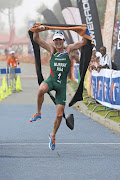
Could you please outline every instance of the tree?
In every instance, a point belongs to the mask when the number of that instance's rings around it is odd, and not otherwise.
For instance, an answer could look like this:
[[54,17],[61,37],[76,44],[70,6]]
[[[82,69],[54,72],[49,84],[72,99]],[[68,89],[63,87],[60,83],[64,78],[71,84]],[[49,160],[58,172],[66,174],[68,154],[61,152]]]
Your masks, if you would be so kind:
[[14,23],[14,8],[20,5],[21,5],[22,1],[23,0],[8,0],[10,1],[6,0],[0,0],[0,12],[2,12],[6,9],[8,9],[8,18],[10,30],[11,31],[12,26]]
[[22,0],[9,0],[11,1],[5,0],[0,0],[0,9],[12,8],[16,8],[15,7],[20,5],[22,2]]

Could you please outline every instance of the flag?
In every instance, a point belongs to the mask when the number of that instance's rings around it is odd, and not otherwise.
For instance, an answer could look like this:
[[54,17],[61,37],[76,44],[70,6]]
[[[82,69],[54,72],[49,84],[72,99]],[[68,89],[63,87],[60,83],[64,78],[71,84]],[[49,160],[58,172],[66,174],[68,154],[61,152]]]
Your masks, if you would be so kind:
[[91,40],[91,37],[88,29],[86,25],[75,25],[67,24],[69,25],[63,24],[59,24],[61,25],[55,24],[41,24],[38,26],[39,25],[35,25],[31,28],[29,28],[30,31],[35,32],[41,32],[47,30],[57,30],[55,29],[60,30],[71,30],[77,32],[79,35],[84,37],[90,40]]
[[41,64],[40,49],[39,45],[33,40],[33,32],[29,31],[28,32],[29,36],[33,47],[35,59],[36,68],[37,72],[38,82],[39,86],[44,79],[42,73]]
[[69,107],[73,105],[77,102],[83,100],[83,95],[82,97],[83,91],[84,78],[87,70],[87,69],[89,65],[90,59],[91,61],[92,49],[92,45],[90,40],[88,40],[87,44],[81,48],[81,55],[80,62],[81,62],[83,63],[79,65],[79,68],[81,79],[76,92],[69,104]]
[[13,26],[11,30],[11,32],[9,42],[7,46],[7,48],[11,47],[13,43],[15,36],[15,27]]

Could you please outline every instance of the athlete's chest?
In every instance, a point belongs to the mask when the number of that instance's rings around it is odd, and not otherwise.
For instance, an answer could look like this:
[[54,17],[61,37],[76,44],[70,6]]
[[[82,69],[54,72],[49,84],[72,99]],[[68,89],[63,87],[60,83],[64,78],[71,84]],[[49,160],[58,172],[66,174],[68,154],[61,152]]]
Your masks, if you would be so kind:
[[65,51],[61,52],[63,53],[57,53],[52,55],[52,57],[50,61],[51,68],[57,71],[62,71],[63,72],[67,67],[68,69],[68,67],[71,63],[70,59],[69,58],[68,53]]

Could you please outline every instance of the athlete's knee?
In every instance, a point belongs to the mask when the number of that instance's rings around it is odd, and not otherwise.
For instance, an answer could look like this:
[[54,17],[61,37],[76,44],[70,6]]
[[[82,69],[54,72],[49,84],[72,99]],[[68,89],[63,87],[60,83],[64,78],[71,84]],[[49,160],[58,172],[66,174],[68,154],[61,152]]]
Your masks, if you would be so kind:
[[48,90],[48,86],[45,82],[45,84],[41,84],[39,89],[38,92],[38,96],[44,95]]
[[44,95],[44,89],[40,88],[38,91],[38,95],[41,96],[39,95]]
[[60,122],[62,120],[63,114],[64,113],[59,113],[57,114],[57,118]]

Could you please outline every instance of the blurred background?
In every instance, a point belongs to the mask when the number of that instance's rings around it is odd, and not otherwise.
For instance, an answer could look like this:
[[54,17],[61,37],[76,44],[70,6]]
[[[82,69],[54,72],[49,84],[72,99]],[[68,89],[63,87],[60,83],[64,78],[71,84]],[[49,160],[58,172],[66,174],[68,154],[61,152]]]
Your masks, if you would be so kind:
[[[103,45],[107,46],[108,53],[114,62],[114,57],[116,49],[117,40],[119,29],[119,9],[120,0],[86,0],[82,1],[78,0],[68,0],[64,1],[60,0],[20,0],[0,0],[0,57],[0,61],[6,61],[9,55],[9,51],[14,50],[16,54],[21,62],[27,62],[34,63],[34,57],[32,47],[29,39],[28,32],[29,28],[33,26],[36,21],[43,23],[54,23],[58,22],[61,24],[71,24],[67,22],[65,16],[69,19],[69,15],[67,11],[64,11],[65,8],[70,7],[74,7],[75,9],[79,9],[81,16],[82,22],[77,21],[77,24],[87,24],[90,32],[90,24],[93,18],[94,24],[99,22],[98,30],[98,37],[101,32],[102,40],[100,38],[95,46],[101,42],[97,49],[99,51],[100,46]],[[49,43],[52,43],[52,38],[53,32],[49,31],[41,32],[41,37]],[[46,51],[41,49],[41,54],[42,60],[45,64],[49,64],[49,55]],[[90,14],[96,10],[98,17],[94,13],[92,18]],[[96,7],[92,7],[91,3],[95,3]],[[108,29],[112,32],[112,36],[109,34]],[[106,32],[108,32],[109,40],[107,37]],[[85,22],[83,15],[87,18]],[[110,19],[111,21],[109,26],[108,24]],[[70,44],[73,40],[74,43],[73,37],[71,42],[69,40]]]

